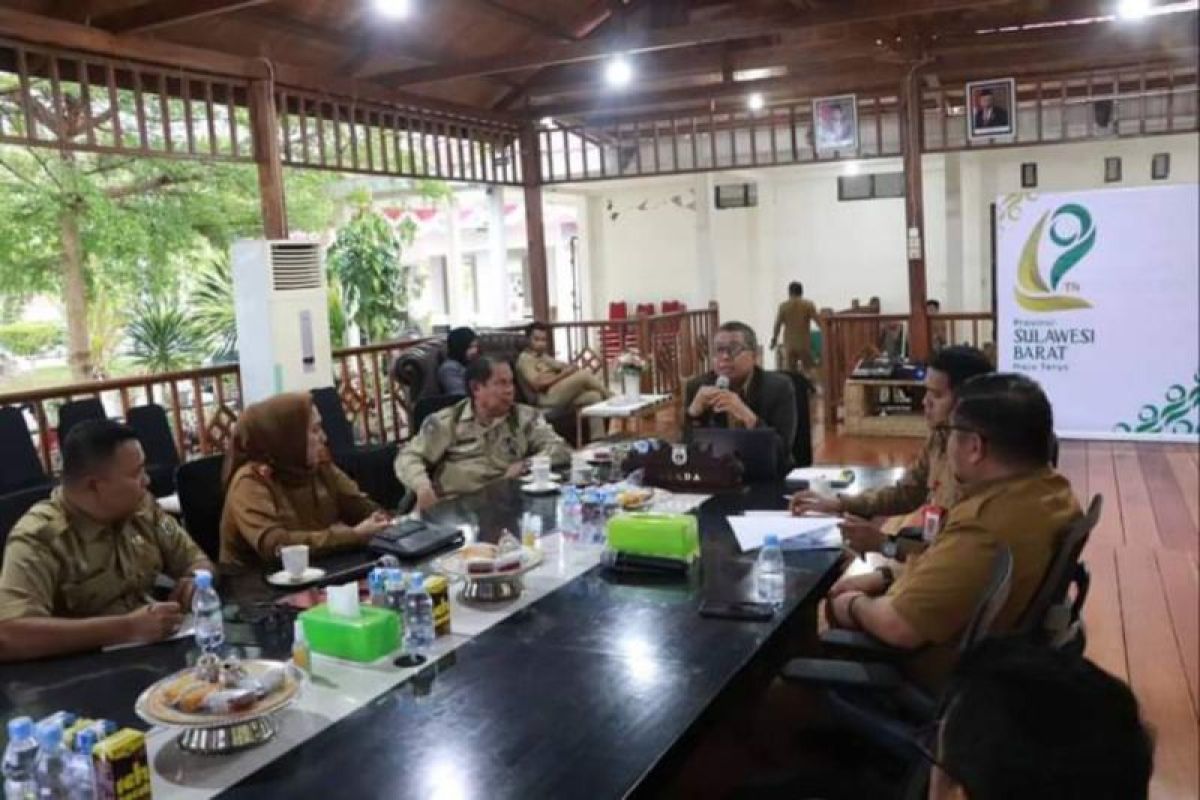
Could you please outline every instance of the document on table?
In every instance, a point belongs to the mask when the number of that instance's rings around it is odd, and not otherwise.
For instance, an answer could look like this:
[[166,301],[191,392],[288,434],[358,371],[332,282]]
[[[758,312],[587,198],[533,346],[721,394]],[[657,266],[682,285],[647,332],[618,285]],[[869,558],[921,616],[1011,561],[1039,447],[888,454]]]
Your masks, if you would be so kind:
[[[189,637],[194,635],[194,622],[192,614],[186,614],[180,628],[173,634],[159,641],[169,641]],[[104,652],[109,652],[154,644],[159,642],[126,642],[117,644],[105,646],[102,650]]]
[[830,516],[813,516],[795,517],[785,511],[765,512],[748,512],[743,516],[731,516],[727,518],[740,548],[744,552],[760,548],[769,534],[777,535],[785,549],[836,549],[842,547],[842,537],[838,524],[841,518]]
[[809,481],[823,479],[830,482],[845,480],[844,470],[839,468],[810,468],[797,468],[790,471],[786,477],[786,482],[792,482]]

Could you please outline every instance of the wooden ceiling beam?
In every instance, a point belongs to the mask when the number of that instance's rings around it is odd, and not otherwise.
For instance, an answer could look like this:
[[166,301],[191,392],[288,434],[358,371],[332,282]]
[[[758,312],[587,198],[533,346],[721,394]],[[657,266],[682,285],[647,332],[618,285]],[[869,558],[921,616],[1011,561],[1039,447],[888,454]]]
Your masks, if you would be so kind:
[[273,0],[159,0],[91,18],[91,25],[119,34],[141,33],[266,4]]
[[774,35],[791,28],[815,28],[908,17],[982,6],[1011,4],[1017,0],[911,0],[901,5],[891,0],[859,1],[851,6],[816,10],[798,19],[794,15],[760,18],[739,22],[710,23],[642,32],[625,40],[587,41],[549,46],[518,53],[470,59],[458,62],[385,72],[362,76],[386,81],[392,85],[401,86],[510,72],[555,65],[600,60],[617,53],[629,55]]
[[575,42],[577,38],[547,20],[523,12],[509,6],[498,0],[463,0],[471,5],[495,16],[508,21],[544,37],[557,40],[561,42]]

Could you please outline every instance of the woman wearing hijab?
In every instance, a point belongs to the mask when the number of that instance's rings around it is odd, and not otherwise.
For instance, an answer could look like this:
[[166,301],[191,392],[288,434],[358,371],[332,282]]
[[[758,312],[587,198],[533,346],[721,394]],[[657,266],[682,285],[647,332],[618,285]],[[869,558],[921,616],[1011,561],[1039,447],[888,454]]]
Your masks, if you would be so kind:
[[223,469],[226,494],[220,529],[220,563],[261,567],[278,559],[280,548],[290,545],[307,544],[315,554],[339,548],[360,547],[390,523],[387,516],[353,481],[326,458],[320,414],[306,393],[282,394],[248,407],[238,421]]
[[479,343],[477,334],[470,327],[459,327],[450,331],[447,337],[447,358],[438,368],[437,374],[443,394],[467,396],[466,373],[467,364],[479,355]]

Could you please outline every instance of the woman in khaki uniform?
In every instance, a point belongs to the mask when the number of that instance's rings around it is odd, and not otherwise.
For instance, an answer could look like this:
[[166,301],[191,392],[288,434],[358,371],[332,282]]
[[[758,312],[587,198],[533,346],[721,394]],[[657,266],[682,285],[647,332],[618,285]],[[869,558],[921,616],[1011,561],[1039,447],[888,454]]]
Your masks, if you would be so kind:
[[277,560],[281,547],[306,543],[315,555],[332,549],[363,546],[376,533],[387,527],[390,521],[377,505],[344,473],[327,460],[320,416],[307,394],[283,394],[249,406],[239,421],[224,466],[226,497],[221,524],[220,562],[257,567]]

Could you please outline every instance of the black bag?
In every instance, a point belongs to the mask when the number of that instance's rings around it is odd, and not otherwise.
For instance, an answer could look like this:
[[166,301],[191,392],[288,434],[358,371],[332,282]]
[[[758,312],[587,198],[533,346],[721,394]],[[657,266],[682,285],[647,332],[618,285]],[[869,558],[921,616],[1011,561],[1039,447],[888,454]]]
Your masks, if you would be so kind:
[[372,537],[368,545],[369,549],[377,553],[391,555],[401,559],[414,560],[423,558],[439,551],[462,545],[465,541],[462,532],[456,528],[436,525],[418,520],[405,519]]

